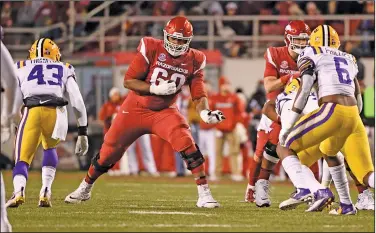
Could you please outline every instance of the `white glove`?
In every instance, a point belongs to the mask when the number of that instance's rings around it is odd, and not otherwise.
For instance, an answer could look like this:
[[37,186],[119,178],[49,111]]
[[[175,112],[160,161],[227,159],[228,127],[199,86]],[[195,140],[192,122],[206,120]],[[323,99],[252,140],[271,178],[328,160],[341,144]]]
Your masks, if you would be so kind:
[[362,95],[360,94],[359,94],[356,96],[358,109],[359,113],[362,111],[363,107]]
[[215,124],[220,122],[226,119],[222,112],[218,110],[210,111],[212,110],[203,110],[200,112],[200,116],[205,123],[211,124]]
[[177,90],[175,82],[170,80],[165,80],[161,78],[156,79],[159,81],[159,85],[157,85],[154,83],[151,84],[149,92],[156,95],[170,95],[176,93]]
[[292,129],[293,128],[282,128],[279,135],[279,143],[281,146],[285,146],[286,140]]
[[282,122],[282,128],[279,135],[279,143],[281,146],[285,146],[286,140],[291,131],[292,131],[293,127],[300,117],[300,114],[290,110],[290,111],[287,118],[286,116],[286,120]]
[[78,136],[76,144],[75,153],[77,156],[81,156],[85,155],[88,151],[88,146],[89,148],[88,141],[88,137],[84,135],[79,135],[81,136]]

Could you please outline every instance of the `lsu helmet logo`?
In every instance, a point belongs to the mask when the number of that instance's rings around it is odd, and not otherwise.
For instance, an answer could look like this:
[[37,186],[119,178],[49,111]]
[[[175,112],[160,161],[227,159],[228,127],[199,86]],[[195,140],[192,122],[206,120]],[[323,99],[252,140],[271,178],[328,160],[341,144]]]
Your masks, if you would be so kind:
[[315,28],[310,37],[310,41],[309,42],[311,46],[316,46],[316,47],[320,46],[324,46],[333,48],[338,49],[340,46],[340,40],[337,32],[329,25],[321,25],[316,28]]
[[43,38],[36,40],[31,47],[29,51],[29,59],[41,58],[42,57],[48,58],[55,61],[60,61],[61,56],[59,47],[50,39],[48,38]]

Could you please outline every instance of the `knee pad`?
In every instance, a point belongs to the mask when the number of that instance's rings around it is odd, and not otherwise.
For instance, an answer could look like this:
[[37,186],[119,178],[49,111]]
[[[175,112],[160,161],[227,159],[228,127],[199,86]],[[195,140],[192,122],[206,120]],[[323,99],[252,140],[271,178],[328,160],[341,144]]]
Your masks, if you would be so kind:
[[201,152],[200,151],[198,146],[196,144],[197,151],[193,153],[189,154],[183,153],[185,152],[180,152],[181,156],[186,163],[187,164],[187,168],[188,170],[192,170],[198,167],[204,163],[205,161],[205,160]]
[[102,165],[99,164],[98,161],[100,157],[100,156],[99,152],[97,155],[92,158],[91,163],[97,171],[104,173],[108,172],[108,170],[112,168],[115,164],[112,164],[108,166]]
[[264,158],[271,162],[276,163],[278,163],[279,159],[278,155],[276,151],[277,145],[274,144],[269,141],[265,144],[264,151]]

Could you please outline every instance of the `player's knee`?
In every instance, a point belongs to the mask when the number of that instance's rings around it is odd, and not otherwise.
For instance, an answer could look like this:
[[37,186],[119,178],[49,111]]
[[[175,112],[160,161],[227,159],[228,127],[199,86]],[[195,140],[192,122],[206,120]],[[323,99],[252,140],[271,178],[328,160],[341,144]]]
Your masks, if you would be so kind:
[[91,163],[93,165],[94,169],[100,172],[105,173],[115,165],[115,163],[113,164],[106,165],[102,163],[99,162],[100,157],[100,153],[97,154],[97,155],[92,158]]
[[277,152],[277,145],[274,144],[269,141],[265,144],[264,150],[264,154],[263,155],[265,159],[273,163],[278,163],[279,159]]
[[170,136],[171,139],[169,141],[175,151],[183,151],[188,148],[195,144],[195,143],[188,129],[189,128],[185,129],[178,128],[172,132]]
[[181,156],[186,163],[187,164],[187,168],[188,170],[192,170],[202,165],[205,161],[204,157],[199,149],[199,148],[196,144],[197,151],[189,154],[187,154],[184,152],[180,152]]

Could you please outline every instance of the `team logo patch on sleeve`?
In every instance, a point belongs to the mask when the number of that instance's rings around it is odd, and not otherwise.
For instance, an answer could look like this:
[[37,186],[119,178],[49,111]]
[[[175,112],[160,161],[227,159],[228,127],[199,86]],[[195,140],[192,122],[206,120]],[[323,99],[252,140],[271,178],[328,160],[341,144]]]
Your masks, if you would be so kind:
[[288,67],[288,62],[286,61],[282,61],[280,65],[281,68],[283,69],[287,69]]
[[160,55],[159,53],[158,60],[162,62],[166,61],[166,55],[163,53],[161,53]]

